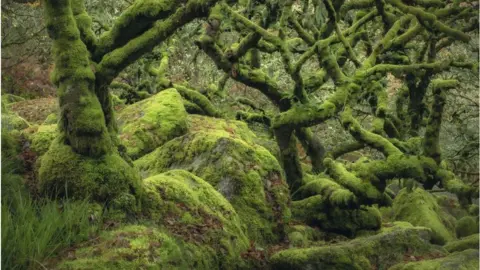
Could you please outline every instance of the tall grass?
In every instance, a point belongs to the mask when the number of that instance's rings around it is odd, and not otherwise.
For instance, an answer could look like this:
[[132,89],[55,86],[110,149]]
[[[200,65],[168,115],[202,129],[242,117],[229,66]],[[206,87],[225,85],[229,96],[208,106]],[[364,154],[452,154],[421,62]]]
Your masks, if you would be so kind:
[[88,202],[39,200],[33,200],[25,189],[23,182],[23,178],[12,171],[13,165],[9,160],[2,157],[2,171],[1,240],[2,247],[1,252],[1,269],[44,269],[43,262],[57,255],[58,251],[78,242],[88,239],[90,234],[97,229],[89,223],[89,206]]

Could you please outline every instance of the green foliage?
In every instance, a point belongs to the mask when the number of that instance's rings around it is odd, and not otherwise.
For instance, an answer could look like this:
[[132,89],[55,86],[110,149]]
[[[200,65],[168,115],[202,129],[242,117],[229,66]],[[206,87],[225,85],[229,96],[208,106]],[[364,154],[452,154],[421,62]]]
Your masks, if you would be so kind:
[[457,238],[460,238],[475,234],[479,232],[479,226],[478,217],[466,216],[458,220],[455,227],[455,230]]
[[66,200],[62,201],[32,200],[25,187],[23,178],[17,174],[16,164],[2,151],[2,216],[1,220],[2,232],[2,269],[33,269],[41,267],[46,260],[51,259],[57,255],[59,251],[79,242],[87,240],[98,228],[89,221],[90,213],[90,204],[85,201],[74,201]]

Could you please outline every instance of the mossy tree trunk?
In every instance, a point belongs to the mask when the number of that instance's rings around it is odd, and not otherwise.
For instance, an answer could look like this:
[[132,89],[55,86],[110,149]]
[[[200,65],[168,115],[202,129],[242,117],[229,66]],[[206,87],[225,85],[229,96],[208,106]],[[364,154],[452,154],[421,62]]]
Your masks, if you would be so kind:
[[[165,0],[161,1],[145,0],[137,1],[121,14],[110,30],[98,38],[92,31],[92,21],[85,8],[83,0],[44,0],[45,20],[48,33],[53,41],[53,51],[55,67],[51,77],[53,82],[57,87],[60,108],[59,139],[54,143],[68,147],[51,147],[46,161],[42,163],[40,170],[40,181],[45,192],[53,196],[57,193],[67,194],[58,190],[66,188],[53,183],[70,178],[66,176],[72,173],[66,164],[62,164],[62,154],[54,151],[73,151],[77,157],[74,167],[80,169],[84,165],[95,159],[100,163],[105,162],[111,168],[113,159],[123,168],[111,173],[115,174],[129,169],[131,172],[122,173],[123,177],[115,177],[119,181],[136,181],[133,168],[127,169],[117,156],[121,155],[127,162],[129,158],[122,154],[122,148],[117,138],[117,129],[111,100],[108,87],[114,78],[126,67],[151,50],[182,26],[198,17],[207,16],[211,6],[218,1],[212,0],[189,0],[183,1]],[[81,192],[77,194],[70,194],[83,184],[65,180],[71,197],[86,197],[109,199],[113,196],[102,196],[88,195]],[[111,179],[108,172],[103,171],[97,179],[86,179],[105,183]]]
[[[426,188],[430,188],[437,184],[458,195],[468,197],[475,194],[475,189],[469,187],[451,173],[441,160],[438,142],[445,91],[451,85],[444,80],[431,84],[433,76],[454,67],[472,66],[452,60],[438,60],[435,55],[440,49],[452,44],[453,40],[467,41],[471,38],[465,32],[477,29],[470,23],[462,29],[456,29],[455,20],[460,18],[466,22],[477,14],[466,7],[450,7],[439,1],[415,1],[416,6],[397,0],[339,1],[324,0],[320,6],[316,1],[314,6],[329,18],[328,23],[321,25],[306,21],[291,0],[271,5],[259,0],[257,8],[266,20],[257,21],[251,15],[252,7],[238,11],[227,5],[218,5],[218,20],[232,20],[239,33],[245,33],[236,45],[225,49],[217,37],[222,25],[216,28],[215,35],[208,31],[196,42],[222,70],[235,80],[260,91],[279,109],[279,113],[271,117],[271,125],[281,152],[288,183],[293,193],[298,190],[308,200],[317,198],[324,205],[348,207],[354,205],[391,203],[391,194],[386,190],[387,182],[396,177],[414,178]],[[352,144],[338,147],[326,156],[310,134],[308,128],[336,117],[341,113],[342,125],[357,142]],[[295,84],[291,89],[283,89],[257,65],[247,65],[252,49],[257,49],[263,53],[279,53],[286,73]],[[304,184],[302,171],[294,143],[299,138],[311,158],[321,162],[313,164],[317,168],[326,168],[326,173],[338,186],[332,187],[327,180],[319,180],[316,185]],[[382,160],[372,160],[364,159],[347,166],[334,160],[340,155],[360,149],[366,146],[376,149],[386,157]],[[397,110],[393,111],[388,107],[389,98],[386,87],[383,82],[389,72],[403,81],[402,90],[397,93]],[[370,104],[372,121],[370,130],[363,129],[351,109],[358,103]],[[330,79],[334,82],[335,90],[321,103],[311,102],[309,95]],[[428,123],[422,119],[428,109],[424,99],[428,91],[435,86],[435,99]],[[349,11],[358,10],[351,26],[342,31],[339,25]],[[320,68],[313,72],[299,73],[303,66],[315,58]],[[354,47],[360,40],[364,45],[366,59],[360,62],[357,55],[359,48]],[[384,34],[375,41],[370,40],[370,34],[381,28]],[[422,40],[425,45],[418,53],[412,41]],[[427,127],[427,132],[421,138],[414,130]],[[346,72],[345,65],[351,61],[355,70]],[[275,25],[268,23],[271,16],[278,19]],[[407,52],[414,52],[418,56],[410,59]],[[304,48],[292,45],[301,44]]]

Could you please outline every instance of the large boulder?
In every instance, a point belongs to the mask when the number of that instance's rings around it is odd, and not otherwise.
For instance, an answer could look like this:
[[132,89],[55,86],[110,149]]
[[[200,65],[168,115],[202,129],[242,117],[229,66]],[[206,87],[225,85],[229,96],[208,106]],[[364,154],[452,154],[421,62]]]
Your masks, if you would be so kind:
[[414,227],[410,224],[406,223],[395,223],[393,226],[383,229],[379,234],[365,237],[361,237],[351,241],[307,248],[294,248],[281,251],[273,255],[270,259],[272,265],[272,269],[286,269],[290,270],[299,269],[323,269],[327,270],[342,269],[356,269],[360,270],[369,269],[385,269],[403,260],[405,256],[423,256],[429,254],[434,254],[438,256],[445,255],[444,251],[435,247],[429,243],[431,231],[427,228],[421,227]]
[[412,262],[405,264],[400,264],[393,267],[388,270],[450,270],[454,269],[459,270],[477,270],[479,262],[479,249],[469,249],[461,252],[456,252],[446,257],[439,258],[431,260],[424,260],[416,262]]
[[75,251],[74,256],[64,259],[57,268],[62,269],[251,269],[241,256],[250,246],[249,240],[246,236],[239,217],[230,203],[209,184],[200,178],[186,171],[180,170],[173,170],[168,172],[150,177],[144,180],[145,193],[142,202],[143,213],[147,219],[149,225],[125,226],[109,232],[104,232],[98,239]]
[[288,205],[289,199],[289,192],[279,163],[266,149],[251,142],[248,137],[254,135],[246,129],[233,130],[229,129],[212,128],[208,131],[198,131],[173,139],[149,154],[135,161],[136,166],[144,177],[152,176],[173,169],[181,169],[189,171],[204,179],[217,189],[233,206],[247,228],[247,233],[250,239],[255,240],[258,244],[276,242],[282,237],[284,224],[289,220],[290,214]]
[[169,140],[182,135],[187,131],[187,113],[184,108],[180,94],[174,89],[167,89],[149,98],[136,103],[125,108],[118,114],[117,118],[120,134],[120,139],[127,149],[127,153],[132,159],[136,159],[160,146]]
[[440,208],[434,196],[428,192],[420,188],[409,191],[406,189],[401,190],[393,203],[394,219],[396,220],[409,222],[417,226],[422,226],[430,228],[433,232],[432,240],[434,243],[442,245],[449,241],[454,239],[454,228],[455,219]]

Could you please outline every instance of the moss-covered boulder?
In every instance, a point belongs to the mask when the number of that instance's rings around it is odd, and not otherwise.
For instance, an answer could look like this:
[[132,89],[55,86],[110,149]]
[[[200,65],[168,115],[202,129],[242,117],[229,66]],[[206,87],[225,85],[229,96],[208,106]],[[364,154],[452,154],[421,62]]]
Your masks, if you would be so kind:
[[434,196],[428,192],[420,188],[417,188],[409,192],[407,189],[402,189],[395,199],[393,204],[393,208],[395,215],[394,220],[407,221],[417,226],[424,226],[433,230],[432,242],[442,245],[449,241],[454,239],[454,218],[453,218],[439,207]]
[[187,119],[188,133],[205,132],[210,132],[223,135],[224,136],[232,138],[240,139],[250,144],[255,143],[256,135],[250,130],[245,122],[233,120],[223,119],[210,117],[199,115],[188,115]]
[[421,227],[416,227],[400,223],[381,231],[379,234],[373,236],[361,237],[351,241],[308,248],[294,248],[281,251],[273,255],[270,259],[272,265],[272,269],[286,269],[290,270],[297,269],[324,269],[328,270],[341,269],[356,269],[360,270],[369,269],[386,269],[396,263],[403,261],[405,255],[417,256],[429,254],[433,253],[441,255],[446,254],[441,250],[436,248],[429,243],[431,231],[427,228]]
[[118,113],[117,117],[120,131],[120,139],[127,149],[127,153],[132,159],[136,159],[160,146],[169,140],[182,135],[186,132],[187,126],[186,118],[187,114],[183,105],[181,95],[174,89],[167,89],[149,98],[136,103],[127,107]]
[[451,252],[462,251],[468,249],[479,249],[479,243],[480,237],[479,239],[479,234],[477,233],[461,239],[448,242],[444,247],[447,251]]
[[210,249],[214,255],[217,266],[212,268],[221,269],[232,269],[242,261],[240,254],[248,249],[249,241],[245,234],[245,228],[235,210],[227,200],[208,183],[202,179],[184,170],[174,170],[144,179],[145,194],[142,206],[144,213],[153,221],[163,226],[171,233],[188,242],[192,242],[205,246],[205,249]]
[[47,196],[58,197],[68,197],[74,199],[90,199],[102,203],[106,203],[110,205],[116,205],[120,207],[133,208],[135,204],[135,199],[133,195],[141,192],[139,173],[115,152],[109,153],[98,158],[91,158],[74,152],[70,146],[63,143],[65,139],[61,137],[57,137],[51,144],[48,150],[42,158],[39,171],[39,177],[40,191]]
[[243,222],[247,227],[247,233],[250,239],[258,243],[275,242],[282,237],[284,224],[288,221],[290,214],[288,205],[289,193],[287,185],[284,179],[282,170],[277,160],[263,147],[249,143],[239,137],[241,133],[231,133],[227,131],[214,129],[208,132],[200,131],[188,134],[171,140],[153,152],[137,160],[135,164],[143,176],[147,177],[173,169],[183,169],[191,172],[205,180],[215,187],[233,206]]
[[291,247],[306,247],[310,245],[314,242],[319,241],[324,237],[324,233],[316,228],[304,225],[294,225],[287,228],[288,236],[288,240]]
[[216,260],[214,251],[192,243],[188,243],[181,240],[162,229],[140,225],[130,225],[110,231],[105,231],[95,240],[82,245],[73,252],[70,251],[71,256],[65,257],[60,263],[52,266],[56,269],[68,269],[72,270],[89,269],[215,269],[218,264]]
[[38,127],[37,131],[30,135],[29,139],[31,143],[30,145],[30,149],[38,155],[36,156],[40,156],[46,153],[50,145],[55,138],[58,134],[57,129],[57,125],[55,124],[51,124],[53,125],[44,125],[38,126]]
[[479,250],[470,249],[460,252],[456,252],[446,257],[430,260],[426,260],[404,264],[396,265],[388,270],[450,270],[454,269],[459,270],[477,270],[479,262]]
[[7,131],[16,130],[22,130],[29,127],[30,125],[25,119],[21,117],[14,113],[8,112],[9,111],[5,112],[4,113],[2,109],[1,121],[2,125],[2,129],[9,130]]
[[438,204],[442,210],[449,214],[453,216],[454,218],[459,219],[467,215],[468,215],[468,211],[463,207],[461,206],[457,196],[453,194],[445,192],[443,193],[433,193],[436,199]]
[[463,217],[457,221],[455,229],[456,235],[459,239],[460,238],[474,234],[478,233],[479,231],[479,225],[478,218],[479,217],[475,218],[471,216],[465,216]]

